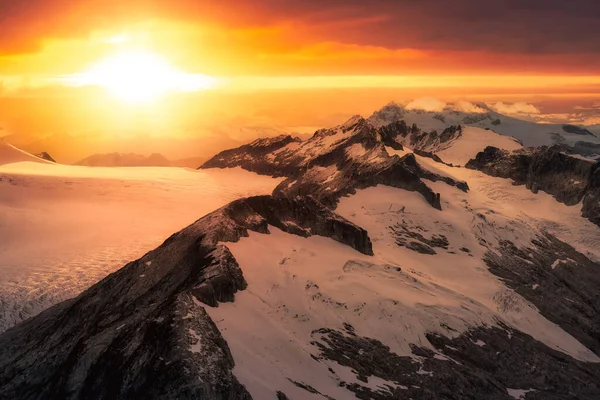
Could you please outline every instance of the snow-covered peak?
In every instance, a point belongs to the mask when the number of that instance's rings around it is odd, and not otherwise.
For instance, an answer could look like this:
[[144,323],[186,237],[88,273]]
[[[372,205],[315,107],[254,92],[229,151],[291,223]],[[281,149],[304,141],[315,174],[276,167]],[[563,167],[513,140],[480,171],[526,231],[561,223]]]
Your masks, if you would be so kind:
[[345,122],[339,126],[342,129],[349,129],[355,126],[359,123],[365,119],[361,116],[362,115],[355,114],[357,115],[354,115]]
[[379,110],[375,112],[367,119],[369,123],[376,127],[384,126],[389,124],[403,119],[406,111],[403,107],[394,102],[390,102]]
[[573,152],[594,158],[600,153],[600,139],[593,134],[593,129],[588,129],[566,124],[546,124],[523,120],[496,111],[484,104],[475,104],[467,102],[458,102],[449,104],[418,101],[414,101],[404,106],[394,103],[390,103],[374,113],[366,120],[375,127],[381,127],[402,120],[408,125],[416,124],[423,131],[435,131],[440,132],[449,126],[456,125],[470,126],[493,131],[499,134],[516,138],[525,146],[538,146],[560,144],[573,148]]

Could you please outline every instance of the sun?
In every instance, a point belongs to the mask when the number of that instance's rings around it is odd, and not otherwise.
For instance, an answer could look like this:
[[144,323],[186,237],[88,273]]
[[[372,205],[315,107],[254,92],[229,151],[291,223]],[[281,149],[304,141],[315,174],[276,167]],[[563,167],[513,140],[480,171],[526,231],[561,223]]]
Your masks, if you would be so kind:
[[185,73],[175,68],[164,58],[155,53],[144,51],[125,51],[117,54],[101,61],[91,67],[88,71],[78,75],[76,81],[78,85],[94,85],[103,87],[122,100],[132,103],[141,103],[153,101],[169,92],[191,92],[210,88],[214,86],[216,79],[205,75]]

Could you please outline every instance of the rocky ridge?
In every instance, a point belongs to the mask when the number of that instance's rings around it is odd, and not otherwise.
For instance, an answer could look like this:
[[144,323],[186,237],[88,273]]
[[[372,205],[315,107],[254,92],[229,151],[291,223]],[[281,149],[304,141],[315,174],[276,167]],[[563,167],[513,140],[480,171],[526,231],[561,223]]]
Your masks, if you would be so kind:
[[572,206],[582,202],[582,216],[600,226],[600,163],[585,160],[565,154],[560,146],[549,147],[543,146],[539,148],[527,148],[511,152],[492,147],[488,147],[467,164],[467,168],[479,170],[494,177],[510,178],[518,185],[524,185],[535,194],[540,190],[552,195],[560,202]]
[[239,148],[222,152],[203,164],[201,168],[217,168],[241,167],[247,170],[276,177],[283,176],[289,177],[274,190],[275,196],[293,197],[310,195],[320,202],[330,207],[334,207],[340,197],[352,194],[355,190],[382,184],[420,193],[434,208],[441,209],[440,196],[432,190],[422,179],[434,181],[439,180],[465,191],[469,190],[467,183],[433,173],[420,167],[413,154],[407,154],[402,157],[387,154],[386,146],[402,149],[401,141],[407,139],[411,144],[422,143],[449,143],[454,138],[460,136],[460,127],[450,128],[439,136],[436,132],[423,133],[416,127],[409,128],[403,123],[394,123],[378,129],[359,116],[355,116],[344,124],[331,129],[323,129],[318,131],[308,140],[304,142],[290,136],[281,136],[269,139],[261,139]]
[[352,247],[365,254],[372,254],[371,242],[366,232],[310,198],[292,200],[267,196],[260,196],[235,201],[203,218],[167,239],[161,246],[109,276],[74,299],[60,304],[4,333],[0,338],[0,399],[80,398],[104,398],[121,399],[141,397],[170,398],[249,399],[250,395],[231,373],[234,362],[226,342],[204,308],[218,306],[219,302],[233,301],[235,292],[245,289],[246,283],[238,264],[224,242],[237,241],[252,231],[267,233],[269,225],[300,236],[324,235]]

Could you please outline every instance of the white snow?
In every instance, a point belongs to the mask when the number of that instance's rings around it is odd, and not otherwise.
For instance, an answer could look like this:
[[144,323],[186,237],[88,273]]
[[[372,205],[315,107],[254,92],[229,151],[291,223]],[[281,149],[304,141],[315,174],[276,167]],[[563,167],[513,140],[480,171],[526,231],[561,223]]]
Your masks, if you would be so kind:
[[[236,362],[234,373],[255,398],[269,398],[275,390],[281,390],[293,398],[308,398],[308,393],[289,383],[288,378],[311,385],[323,394],[337,398],[353,397],[347,390],[338,386],[340,376],[329,371],[326,364],[314,361],[310,355],[318,355],[318,350],[310,341],[320,339],[310,332],[323,327],[342,329],[343,322],[352,325],[358,335],[378,339],[399,355],[412,355],[409,343],[426,344],[425,333],[431,331],[453,336],[475,326],[493,325],[500,320],[532,336],[550,347],[581,360],[599,362],[599,358],[564,330],[541,315],[536,308],[489,272],[481,259],[487,249],[479,245],[479,237],[496,244],[505,238],[520,246],[528,245],[536,232],[543,228],[572,243],[581,251],[597,255],[600,242],[596,226],[581,217],[577,208],[560,204],[546,194],[534,194],[523,187],[513,186],[509,180],[489,177],[477,171],[448,167],[425,158],[419,158],[425,168],[437,168],[455,178],[468,181],[471,188],[468,194],[441,182],[426,182],[437,192],[441,192],[443,212],[433,209],[420,194],[384,186],[360,190],[354,195],[341,199],[337,212],[367,230],[373,242],[374,256],[368,257],[330,239],[319,237],[301,238],[270,227],[271,235],[253,233],[236,243],[226,243],[241,266],[249,286],[237,294],[235,302],[207,309],[228,343]],[[397,245],[387,226],[400,222],[428,237],[435,233],[445,235],[450,242],[449,250],[438,249],[435,256],[419,254]],[[471,250],[470,255],[459,250],[462,246]],[[457,332],[444,329],[441,325],[450,327]],[[478,339],[475,344],[483,346],[484,342]]]
[[379,114],[375,114],[368,118],[369,122],[376,126],[382,126],[401,119],[409,125],[416,123],[421,130],[429,132],[435,129],[439,134],[447,127],[451,125],[459,125],[491,130],[505,136],[517,138],[525,146],[538,146],[555,144],[558,138],[565,144],[572,145],[579,140],[599,144],[600,139],[594,136],[573,134],[565,132],[562,124],[549,124],[532,122],[501,114],[492,110],[481,110],[485,113],[467,112],[453,105],[448,108],[435,111],[426,111],[419,109],[408,110],[400,105],[389,103]]
[[[281,180],[258,175],[239,169],[194,170],[181,168],[139,167],[113,168],[68,166],[38,161],[34,162],[19,162],[0,165],[0,302],[3,306],[0,315],[0,332],[58,302],[74,296],[112,272],[161,244],[169,236],[207,213],[240,197],[270,193]],[[15,157],[0,159],[0,164]],[[33,157],[25,154],[24,159]]]
[[478,153],[482,151],[488,146],[492,146],[512,151],[523,147],[512,137],[500,135],[492,131],[474,127],[463,127],[462,136],[452,143],[452,146],[436,154],[444,161],[456,165],[460,165],[464,166],[469,160],[474,158]]

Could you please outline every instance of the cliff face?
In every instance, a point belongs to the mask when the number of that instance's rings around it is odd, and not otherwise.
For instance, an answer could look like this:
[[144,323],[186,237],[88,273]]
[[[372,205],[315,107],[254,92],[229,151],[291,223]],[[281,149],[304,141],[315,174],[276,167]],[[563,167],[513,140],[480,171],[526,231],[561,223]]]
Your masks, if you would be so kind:
[[582,202],[582,216],[600,226],[600,163],[586,160],[564,154],[560,146],[544,147],[538,148],[529,148],[512,152],[508,152],[494,147],[488,147],[467,164],[467,168],[479,170],[492,176],[512,179],[517,185],[524,185],[533,192],[536,193],[541,190],[554,196],[558,201],[571,206]]

